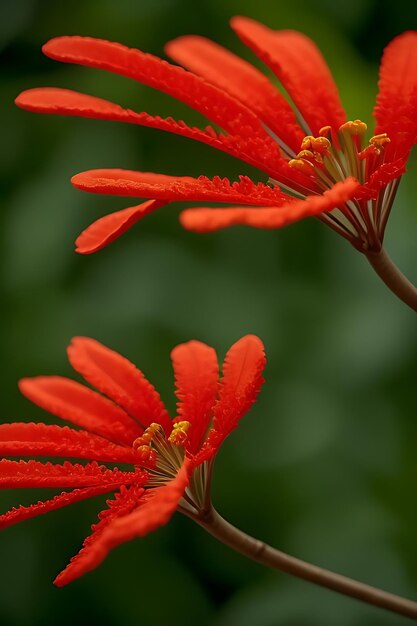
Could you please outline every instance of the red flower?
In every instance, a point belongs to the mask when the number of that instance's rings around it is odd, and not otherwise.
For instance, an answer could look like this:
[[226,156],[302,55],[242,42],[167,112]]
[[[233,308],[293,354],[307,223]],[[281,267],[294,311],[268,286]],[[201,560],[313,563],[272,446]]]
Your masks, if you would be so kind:
[[146,202],[103,217],[86,229],[77,240],[78,253],[91,253],[107,245],[144,216],[165,204],[176,201],[223,202],[244,206],[189,209],[181,214],[181,224],[191,231],[206,232],[236,224],[245,224],[259,228],[278,228],[307,216],[316,216],[364,252],[378,252],[381,248],[388,216],[411,148],[417,139],[417,32],[407,32],[394,39],[386,49],[382,61],[377,102],[374,113],[377,124],[368,146],[364,139],[366,125],[360,121],[348,122],[330,71],[315,44],[303,34],[295,31],[274,31],[248,18],[232,18],[232,29],[276,75],[292,99],[290,105],[265,76],[251,65],[217,44],[198,36],[182,37],[167,44],[167,53],[191,72],[151,55],[114,43],[86,37],[59,37],[48,42],[43,48],[44,53],[55,60],[98,68],[126,76],[171,95],[200,112],[227,132],[221,135],[209,126],[202,130],[188,126],[183,122],[135,112],[103,99],[63,89],[41,88],[23,92],[15,101],[20,107],[37,112],[115,120],[161,129],[203,142],[257,167],[269,176],[269,185],[241,176],[239,182],[230,183],[226,178],[179,177],[114,169],[91,170],[74,176],[72,182],[76,187],[89,192],[147,198]]
[[[180,344],[172,352],[178,402],[176,418],[172,421],[157,392],[140,371],[125,358],[92,339],[79,337],[73,340],[68,350],[69,360],[76,371],[100,393],[67,378],[48,376],[20,380],[20,389],[27,398],[58,417],[78,426],[82,430],[40,423],[16,423],[0,425],[0,455],[5,456],[55,456],[90,460],[86,465],[67,462],[59,464],[1,459],[0,464],[0,488],[71,488],[47,501],[12,509],[0,517],[0,528],[102,493],[115,492],[80,551],[54,582],[59,586],[67,584],[98,565],[111,549],[123,542],[142,536],[167,523],[176,510],[194,518],[202,515],[210,506],[210,481],[213,462],[220,445],[255,401],[263,381],[262,374],[265,363],[263,344],[256,336],[247,335],[233,345],[226,356],[220,381],[215,349],[197,341]],[[133,467],[129,470],[109,469],[97,462],[125,463]]]

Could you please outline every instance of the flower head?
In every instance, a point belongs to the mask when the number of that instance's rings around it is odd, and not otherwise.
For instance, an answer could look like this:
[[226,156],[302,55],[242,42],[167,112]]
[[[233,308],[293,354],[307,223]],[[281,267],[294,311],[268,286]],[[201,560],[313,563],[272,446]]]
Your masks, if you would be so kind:
[[[50,456],[89,460],[86,464],[40,462],[36,460],[16,461],[3,458],[0,462],[0,488],[61,488],[70,489],[48,500],[15,508],[0,516],[1,528],[99,494],[114,492],[114,498],[107,501],[108,508],[102,512],[80,551],[54,582],[60,587],[99,565],[111,549],[124,542],[144,535],[167,523],[176,510],[196,519],[203,516],[210,506],[210,480],[214,458],[220,446],[254,402],[263,382],[262,373],[265,363],[263,344],[257,337],[248,334],[233,345],[227,353],[220,380],[217,357],[214,349],[201,342],[193,341],[177,346],[171,353],[176,382],[177,416],[171,420],[157,391],[138,369],[125,358],[92,339],[80,337],[74,339],[68,350],[69,360],[76,371],[98,391],[69,379],[57,376],[45,376],[20,380],[20,390],[31,401],[79,428],[38,423],[13,423],[0,425],[0,453],[1,457],[28,456]],[[132,469],[120,470],[113,464],[125,463]]]
[[221,134],[209,126],[204,129],[190,127],[183,122],[122,108],[113,102],[65,89],[42,88],[25,91],[15,100],[19,106],[32,111],[121,121],[160,129],[200,141],[254,166],[264,173],[263,181],[253,181],[244,176],[232,184],[227,178],[183,177],[115,169],[91,170],[74,176],[72,182],[78,188],[88,192],[146,198],[145,202],[103,217],[86,229],[77,240],[77,250],[83,254],[97,251],[115,239],[148,213],[173,201],[228,203],[236,206],[220,208],[191,208],[182,213],[181,222],[185,228],[199,232],[212,231],[235,224],[244,224],[258,228],[275,229],[309,216],[316,216],[363,252],[377,252],[381,249],[387,220],[412,146],[417,139],[417,32],[407,32],[394,39],[385,50],[381,66],[378,98],[374,113],[376,124],[373,136],[366,141],[367,125],[360,120],[348,121],[331,74],[319,50],[307,36],[295,31],[274,31],[249,18],[234,17],[231,24],[238,36],[273,72],[288,92],[291,104],[282,96],[271,81],[252,65],[215,43],[202,37],[186,36],[170,42],[166,48],[168,55],[184,66],[187,70],[145,53],[116,43],[85,37],[59,37],[48,42],[42,50],[54,60],[102,69],[122,75],[171,95],[201,113],[226,132]]

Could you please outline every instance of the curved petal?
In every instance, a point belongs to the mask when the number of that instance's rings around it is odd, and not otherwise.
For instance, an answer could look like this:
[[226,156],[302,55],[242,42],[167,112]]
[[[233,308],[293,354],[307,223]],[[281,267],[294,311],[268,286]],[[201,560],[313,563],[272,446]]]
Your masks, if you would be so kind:
[[99,169],[83,172],[73,177],[72,182],[76,188],[93,193],[98,193],[125,196],[146,197],[169,201],[178,201],[203,200],[217,202],[233,202],[247,204],[267,204],[271,206],[281,203],[286,196],[277,189],[269,187],[261,183],[256,184],[246,177],[241,176],[239,182],[230,183],[229,179],[217,177],[210,179],[204,176],[197,178],[168,176],[159,174],[117,169]]
[[54,582],[59,588],[69,583],[95,568],[103,561],[111,549],[125,542],[145,535],[168,522],[177,508],[180,500],[188,484],[188,474],[185,464],[175,478],[164,486],[149,490],[142,496],[128,492],[120,498],[120,502],[111,511],[110,515],[104,517],[93,529],[93,534],[87,538],[80,552],[73,558],[68,566],[57,577]]
[[19,383],[19,389],[27,398],[45,410],[86,430],[99,435],[113,442],[129,446],[142,432],[140,426],[120,408],[102,396],[88,388],[76,382],[66,378],[57,376],[41,376],[33,378],[22,379]]
[[86,37],[72,36],[65,36],[52,39],[43,46],[43,51],[48,57],[62,62],[71,63],[102,69],[122,75],[159,90],[183,102],[204,115],[209,119],[233,134],[241,135],[252,134],[269,141],[269,137],[256,117],[252,112],[230,95],[180,67],[173,65],[153,55],[113,42]]
[[234,96],[250,109],[286,144],[297,154],[304,134],[299,127],[294,113],[290,106],[273,84],[262,73],[249,63],[217,44],[203,37],[190,35],[178,38],[168,43],[165,47],[167,54],[185,67]]
[[56,487],[60,488],[73,487],[83,487],[99,485],[109,485],[117,486],[123,484],[129,484],[133,482],[146,480],[147,475],[142,471],[128,472],[123,472],[116,469],[111,470],[106,467],[93,462],[86,465],[74,464],[67,462],[63,464],[43,463],[34,460],[26,461],[15,461],[4,459],[0,461],[0,489],[15,488],[39,488]]
[[95,340],[87,337],[74,337],[68,349],[68,357],[73,368],[85,378],[88,382],[123,408],[127,413],[138,421],[142,428],[148,427],[152,422],[156,422],[163,426],[164,430],[169,434],[171,430],[171,420],[160,396],[153,386],[145,377],[129,360]]
[[360,187],[359,183],[355,179],[349,178],[344,181],[336,184],[333,188],[325,192],[321,195],[309,196],[304,200],[293,200],[279,207],[264,207],[250,208],[244,207],[222,208],[193,208],[183,211],[180,216],[180,221],[183,227],[189,230],[200,233],[211,232],[234,225],[244,225],[264,229],[274,229],[283,227],[306,217],[313,216],[336,208],[355,196]]
[[212,410],[217,398],[217,393],[219,372],[217,356],[215,350],[209,346],[199,341],[190,341],[175,347],[172,351],[171,356],[175,375],[176,387],[176,393],[178,400],[177,409],[178,419],[190,422],[191,426],[188,435],[187,447],[192,454],[199,449],[201,441],[207,430],[212,414]]
[[336,131],[346,120],[346,115],[341,104],[337,88],[330,71],[321,53],[313,41],[300,32],[288,30],[274,31],[260,23],[247,17],[232,17],[231,26],[242,41],[275,73],[294,101],[314,135],[317,135],[321,127],[329,125]]
[[408,31],[393,39],[384,51],[380,69],[379,91],[374,112],[377,123],[375,134],[387,132],[391,139],[392,144],[387,147],[389,156],[398,148],[394,157],[407,154],[413,143],[417,141],[417,40],[417,31]]
[[164,205],[166,203],[155,200],[151,200],[141,204],[118,211],[107,215],[95,221],[80,234],[76,241],[76,252],[83,254],[91,254],[100,250],[115,240],[132,227],[137,222],[150,213]]
[[245,137],[232,135],[219,134],[210,125],[203,129],[189,126],[182,121],[177,121],[170,117],[166,118],[151,115],[145,112],[138,113],[120,106],[107,100],[71,90],[58,88],[32,88],[23,92],[14,101],[20,108],[37,113],[65,115],[124,122],[161,130],[192,139],[224,152],[232,156],[263,170],[273,176],[277,176],[281,171],[285,171],[285,162],[281,156],[276,145],[268,139],[250,135]]
[[17,523],[64,507],[79,501],[109,492],[114,490],[118,486],[112,485],[99,486],[82,488],[68,492],[64,492],[46,501],[40,501],[34,504],[27,506],[20,506],[12,509],[0,516],[0,530],[1,530]]
[[85,431],[78,431],[65,426],[49,425],[41,423],[11,423],[0,425],[0,456],[54,456],[80,458],[86,458],[91,460],[118,463],[138,463],[138,457],[132,447],[119,446],[103,438]]
[[224,440],[237,425],[239,421],[249,410],[256,399],[264,380],[262,374],[266,361],[263,343],[259,338],[253,335],[247,335],[236,342],[227,353],[223,365],[223,375],[220,381],[219,398],[213,410],[213,425],[201,450],[192,460],[192,466],[195,467],[215,455]]

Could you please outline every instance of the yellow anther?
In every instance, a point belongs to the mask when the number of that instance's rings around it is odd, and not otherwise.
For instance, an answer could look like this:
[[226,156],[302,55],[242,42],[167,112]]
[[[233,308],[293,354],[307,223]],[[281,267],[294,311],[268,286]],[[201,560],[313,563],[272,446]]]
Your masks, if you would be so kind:
[[376,147],[380,148],[385,144],[390,142],[391,141],[386,132],[372,137],[369,141],[370,144]]
[[314,160],[314,154],[312,151],[305,149],[299,152],[296,157],[297,159],[301,159]]
[[290,167],[303,173],[307,175],[313,175],[315,172],[314,164],[313,166],[308,160],[304,159],[300,159],[296,158],[297,159],[291,159],[288,163]]
[[332,128],[330,127],[332,126],[323,126],[319,131],[319,136],[323,137],[327,137],[331,135]]
[[351,135],[357,136],[362,135],[366,132],[367,128],[367,124],[357,119],[353,121],[349,121],[343,124],[339,128],[339,132],[345,132]]
[[320,136],[311,140],[311,148],[314,152],[318,152],[319,154],[323,154],[328,151],[331,145],[330,141],[326,137]]
[[155,465],[157,459],[157,455],[155,451],[148,445],[142,445],[136,446],[134,445],[135,450],[141,463],[148,465]]
[[136,439],[133,443],[133,447],[136,449],[142,446],[149,446],[155,436],[156,433],[164,434],[161,426],[157,423],[151,423],[149,427],[143,432],[141,436]]
[[301,150],[309,150],[311,147],[311,141],[315,139],[314,138],[313,136],[305,136],[301,144]]
[[173,429],[168,439],[169,442],[177,446],[183,446],[187,439],[187,434],[190,427],[190,422],[186,421],[181,421],[173,423]]

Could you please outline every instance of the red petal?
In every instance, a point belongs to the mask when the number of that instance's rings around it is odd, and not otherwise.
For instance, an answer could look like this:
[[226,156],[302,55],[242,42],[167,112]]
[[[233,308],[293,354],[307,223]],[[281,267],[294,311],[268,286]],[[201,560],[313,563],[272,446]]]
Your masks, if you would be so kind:
[[75,489],[70,492],[64,492],[47,501],[40,501],[29,506],[20,506],[12,509],[0,516],[0,528],[1,530],[16,523],[32,518],[69,505],[82,500],[103,494],[116,488],[114,485],[105,485],[103,486],[89,487],[81,489]]
[[182,37],[168,43],[165,48],[170,57],[195,73],[234,96],[250,109],[276,134],[294,151],[298,152],[304,134],[299,127],[294,113],[289,104],[270,81],[252,65],[221,46],[203,37],[189,35]]
[[125,542],[145,535],[168,522],[175,511],[188,483],[188,475],[187,470],[184,465],[177,475],[175,479],[163,486],[147,491],[145,495],[140,502],[138,497],[129,498],[129,496],[121,499],[121,507],[116,509],[109,518],[104,518],[93,530],[93,534],[87,538],[79,554],[73,558],[65,570],[59,574],[54,583],[60,587],[66,585],[99,565],[105,558],[111,549]]
[[276,229],[287,225],[309,216],[314,216],[326,211],[329,211],[343,204],[348,200],[354,197],[360,186],[356,180],[349,178],[344,181],[336,184],[333,188],[325,192],[321,195],[309,196],[304,200],[293,200],[275,208],[266,207],[248,208],[244,207],[224,208],[193,208],[183,211],[180,216],[180,221],[184,228],[192,231],[201,233],[214,231],[234,225],[241,224],[264,229]]
[[72,380],[57,376],[44,376],[24,379],[19,382],[19,387],[22,393],[30,400],[42,408],[63,419],[71,422],[86,430],[97,434],[113,442],[122,444],[129,445],[141,434],[142,430],[124,411],[105,398],[86,387]]
[[192,453],[199,449],[202,438],[206,432],[212,415],[212,410],[216,400],[217,392],[219,371],[217,357],[215,350],[205,344],[198,341],[191,341],[174,348],[171,354],[175,374],[176,386],[176,394],[178,398],[177,412],[180,419],[189,421],[191,426],[188,436],[188,448]]
[[161,200],[177,201],[203,200],[217,202],[238,202],[244,204],[266,204],[272,206],[282,202],[285,197],[278,189],[274,189],[261,183],[256,184],[246,177],[240,177],[240,182],[230,183],[228,179],[222,179],[218,177],[211,179],[201,176],[197,179],[190,177],[179,177],[117,169],[98,169],[84,172],[72,177],[72,183],[79,189],[89,192],[124,196],[149,197]]
[[314,135],[318,134],[321,127],[329,125],[336,130],[346,121],[346,116],[340,101],[337,88],[327,65],[319,50],[313,41],[301,33],[288,30],[274,31],[254,20],[244,17],[234,17],[231,21],[232,27],[243,42],[264,62],[272,69],[288,92],[302,114]]
[[189,127],[182,121],[177,121],[171,118],[162,118],[158,116],[153,116],[145,112],[137,113],[106,100],[71,90],[56,88],[35,88],[23,92],[16,98],[15,103],[24,110],[40,113],[77,116],[130,123],[166,131],[204,143],[215,148],[226,152],[251,164],[265,169],[272,174],[277,171],[274,167],[274,162],[280,160],[277,148],[273,146],[269,140],[250,137],[246,138],[226,136],[216,133],[212,127],[208,126],[204,130],[194,127]]
[[76,241],[76,251],[81,254],[90,254],[98,251],[106,246],[119,237],[137,222],[150,213],[164,205],[165,203],[155,200],[151,200],[141,204],[118,211],[105,216],[94,222],[81,233]]
[[[394,39],[386,48],[383,55],[380,69],[379,92],[374,112],[377,122],[375,134],[387,132],[391,139],[392,145],[387,146],[389,154],[393,153],[396,143],[400,141],[403,153],[406,153],[417,139],[417,103],[415,99],[417,92],[417,31],[410,31],[402,34]],[[404,143],[405,135],[407,139]]]
[[366,183],[360,186],[355,194],[355,197],[366,200],[371,199],[376,199],[381,190],[387,186],[390,183],[403,175],[406,170],[406,157],[395,161],[385,163],[378,167],[371,175]]
[[122,407],[145,428],[152,422],[158,422],[169,434],[171,430],[171,421],[167,411],[159,395],[153,386],[137,368],[127,359],[93,339],[84,337],[75,337],[68,349],[68,357],[73,368],[84,377],[87,381]]
[[112,443],[96,435],[83,431],[77,431],[71,428],[54,425],[46,425],[42,423],[13,423],[0,425],[0,456],[55,456],[79,458],[87,458],[91,460],[104,461],[118,463],[137,463],[137,456],[131,447],[123,447]]
[[231,133],[240,135],[254,134],[266,139],[267,135],[255,115],[227,93],[207,83],[199,77],[150,54],[115,43],[93,38],[73,36],[74,37],[59,37],[51,40],[43,46],[44,53],[55,60],[98,68],[126,76],[170,95],[198,111]]
[[3,459],[0,462],[0,488],[39,488],[56,487],[60,488],[93,486],[98,485],[113,485],[128,484],[135,481],[146,481],[147,475],[142,472],[122,472],[117,469],[111,470],[94,462],[85,465],[66,463],[62,464],[42,463],[34,460],[26,461],[15,461]]

